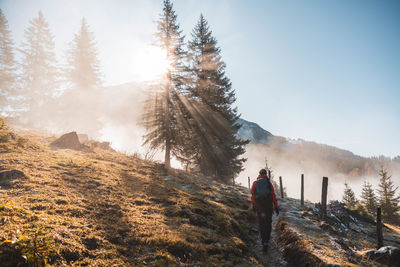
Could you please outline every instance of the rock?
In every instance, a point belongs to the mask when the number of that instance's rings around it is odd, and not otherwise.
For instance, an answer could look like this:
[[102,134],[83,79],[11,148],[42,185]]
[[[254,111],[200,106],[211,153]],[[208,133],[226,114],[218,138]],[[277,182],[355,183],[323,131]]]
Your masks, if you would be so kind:
[[99,149],[115,152],[115,150],[111,147],[110,142],[101,142],[93,140],[91,140],[84,143],[87,145],[91,148],[93,149],[96,148],[101,148]]
[[100,244],[100,241],[95,237],[88,237],[90,238],[86,238],[82,240],[86,247],[90,250],[94,250],[98,248]]
[[22,177],[25,177],[25,175],[22,171],[16,170],[6,170],[4,171],[0,171],[0,185],[9,185],[16,179],[18,179]]
[[115,151],[111,148],[110,143],[110,142],[99,142],[99,145],[98,146],[102,149],[106,150]]
[[388,266],[394,266],[399,267],[400,265],[400,250],[398,247],[390,246],[386,246],[382,247],[378,250],[369,250],[365,252],[365,254],[368,258],[379,262],[387,265]]
[[84,147],[80,142],[78,136],[76,132],[72,132],[65,134],[60,137],[49,145],[53,147],[67,149],[80,150]]
[[79,142],[83,144],[84,143],[89,141],[89,139],[88,134],[77,134],[78,136]]
[[87,187],[88,188],[90,189],[93,188],[100,186],[102,184],[98,181],[94,180],[90,181],[89,180]]
[[93,181],[89,181],[89,183],[95,185],[95,186],[99,186],[102,184],[100,182],[96,180],[91,180]]

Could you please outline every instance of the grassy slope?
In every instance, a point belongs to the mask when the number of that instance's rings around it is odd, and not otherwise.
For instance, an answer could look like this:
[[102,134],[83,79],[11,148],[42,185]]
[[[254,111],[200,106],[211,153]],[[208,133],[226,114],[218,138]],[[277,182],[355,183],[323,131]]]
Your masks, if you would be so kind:
[[45,260],[50,265],[75,265],[132,266],[143,265],[160,266],[184,263],[215,266],[241,264],[247,266],[256,264],[256,260],[249,255],[246,237],[248,233],[249,221],[255,219],[249,209],[248,195],[244,188],[221,185],[204,178],[192,177],[183,172],[175,171],[169,176],[163,176],[162,166],[118,153],[99,150],[90,153],[68,150],[55,151],[48,147],[49,140],[38,136],[31,136],[23,138],[11,133],[0,122],[0,169],[17,169],[26,173],[26,178],[19,179],[12,187],[0,189],[0,263],[13,266],[24,257],[32,264],[43,264]]

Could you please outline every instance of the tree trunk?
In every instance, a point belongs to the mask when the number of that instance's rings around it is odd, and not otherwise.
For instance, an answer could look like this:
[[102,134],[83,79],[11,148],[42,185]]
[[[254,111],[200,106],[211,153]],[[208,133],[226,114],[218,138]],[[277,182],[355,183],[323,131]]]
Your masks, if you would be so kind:
[[170,152],[171,148],[170,131],[169,104],[170,100],[170,96],[171,76],[171,72],[172,71],[168,70],[167,79],[166,94],[165,121],[166,132],[165,147],[165,167],[167,170],[170,169]]

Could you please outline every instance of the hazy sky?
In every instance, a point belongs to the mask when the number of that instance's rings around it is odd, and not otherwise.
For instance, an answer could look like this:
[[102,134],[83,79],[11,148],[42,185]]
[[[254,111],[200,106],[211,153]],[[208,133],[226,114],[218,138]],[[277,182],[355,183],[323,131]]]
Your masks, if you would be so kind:
[[[239,111],[244,119],[256,122],[275,135],[304,139],[337,146],[363,156],[380,155],[394,156],[400,153],[400,1],[344,1],[254,1],[180,0],[173,2],[182,29],[188,38],[201,12],[209,22],[211,28],[221,47],[223,59],[227,65],[227,74],[232,81],[236,92]],[[0,7],[7,17],[16,44],[20,44],[29,21],[41,10],[49,23],[55,39],[58,57],[61,61],[68,44],[79,27],[81,17],[85,17],[97,39],[105,85],[112,85],[151,78],[157,73],[157,58],[160,54],[158,50],[150,47],[156,27],[154,23],[162,9],[162,1],[104,0],[34,0],[0,0]]]

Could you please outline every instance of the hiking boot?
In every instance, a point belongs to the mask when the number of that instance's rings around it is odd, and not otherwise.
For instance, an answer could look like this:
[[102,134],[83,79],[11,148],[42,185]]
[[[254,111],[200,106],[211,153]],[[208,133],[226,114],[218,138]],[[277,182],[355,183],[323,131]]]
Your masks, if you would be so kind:
[[268,244],[267,243],[263,243],[263,251],[266,252],[268,251]]

